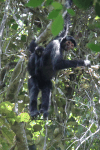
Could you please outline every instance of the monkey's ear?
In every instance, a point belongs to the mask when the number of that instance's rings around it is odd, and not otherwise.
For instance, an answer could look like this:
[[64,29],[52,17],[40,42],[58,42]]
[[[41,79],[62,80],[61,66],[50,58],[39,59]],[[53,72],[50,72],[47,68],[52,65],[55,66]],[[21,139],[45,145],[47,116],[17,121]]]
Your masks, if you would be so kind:
[[86,66],[90,66],[91,64],[92,63],[88,60],[84,60],[85,67]]

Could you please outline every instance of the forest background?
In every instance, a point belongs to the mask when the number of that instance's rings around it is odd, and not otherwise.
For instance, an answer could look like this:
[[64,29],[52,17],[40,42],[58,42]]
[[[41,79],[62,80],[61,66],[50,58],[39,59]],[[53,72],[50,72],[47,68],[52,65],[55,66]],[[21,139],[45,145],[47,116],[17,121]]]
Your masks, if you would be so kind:
[[[23,0],[0,0],[0,150],[99,150],[100,148],[100,74],[100,0],[73,0],[73,3],[71,7],[66,9],[65,5],[69,0],[29,0],[31,1]],[[48,120],[44,120],[42,114],[35,120],[31,120],[29,114],[29,99],[27,82],[28,82],[29,75],[27,71],[27,65],[29,56],[28,49],[29,44],[34,37],[39,45],[46,47],[47,44],[63,30],[64,19],[63,18],[63,14],[66,10],[70,17],[70,25],[68,29],[68,35],[72,35],[75,39],[78,47],[63,56],[67,59],[88,59],[92,62],[90,68],[81,67],[73,69],[66,69],[59,72],[56,77],[52,79],[53,85],[49,114]],[[41,103],[41,92],[38,98],[38,107]]]

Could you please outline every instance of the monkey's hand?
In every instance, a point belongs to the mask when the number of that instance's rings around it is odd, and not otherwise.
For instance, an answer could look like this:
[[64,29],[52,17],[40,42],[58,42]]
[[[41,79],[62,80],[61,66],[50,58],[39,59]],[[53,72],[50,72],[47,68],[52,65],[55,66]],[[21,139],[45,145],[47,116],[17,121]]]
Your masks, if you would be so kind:
[[88,67],[91,66],[91,62],[88,60],[84,60],[85,67],[86,66]]

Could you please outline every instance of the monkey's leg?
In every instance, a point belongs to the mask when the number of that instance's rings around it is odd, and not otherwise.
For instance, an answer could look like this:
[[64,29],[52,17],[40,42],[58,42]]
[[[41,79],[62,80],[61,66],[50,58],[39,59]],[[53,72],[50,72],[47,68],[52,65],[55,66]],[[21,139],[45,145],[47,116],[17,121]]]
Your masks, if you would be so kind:
[[28,82],[29,93],[30,99],[30,107],[29,105],[30,115],[33,119],[34,118],[39,114],[39,111],[37,109],[37,98],[39,91],[38,83],[37,80],[32,77],[32,78],[29,79]]

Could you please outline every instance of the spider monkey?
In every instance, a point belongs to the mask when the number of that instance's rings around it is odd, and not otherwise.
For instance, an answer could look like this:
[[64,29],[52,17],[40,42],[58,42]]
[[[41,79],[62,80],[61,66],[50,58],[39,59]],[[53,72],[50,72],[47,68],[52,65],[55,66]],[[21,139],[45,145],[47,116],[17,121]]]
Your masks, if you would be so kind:
[[[38,66],[37,66],[39,58],[42,56],[44,49],[42,46],[38,46],[36,42],[34,41],[36,40],[32,40],[29,47],[29,50],[31,53],[35,62],[34,61],[35,69],[35,74],[37,74],[37,72]],[[31,58],[31,57],[30,56],[30,58]]]
[[[29,107],[30,112],[30,116],[34,119],[39,113],[43,113],[44,118],[46,118],[48,115],[49,102],[50,92],[52,88],[52,84],[51,79],[55,76],[58,71],[62,69],[80,66],[86,66],[90,65],[90,61],[88,60],[67,60],[63,59],[63,53],[64,51],[68,51],[69,49],[73,49],[76,45],[75,39],[74,38],[70,36],[67,36],[62,39],[63,40],[58,39],[54,40],[49,43],[45,49],[41,47],[36,48],[37,46],[38,45],[34,42],[36,41],[32,41],[30,45],[30,50],[32,53],[32,54],[29,59],[28,66],[28,70],[31,77],[28,81],[29,94],[30,98],[30,109]],[[40,90],[41,90],[42,94],[42,101],[41,108],[38,112],[37,105],[37,97]],[[39,48],[39,53],[38,51]]]

